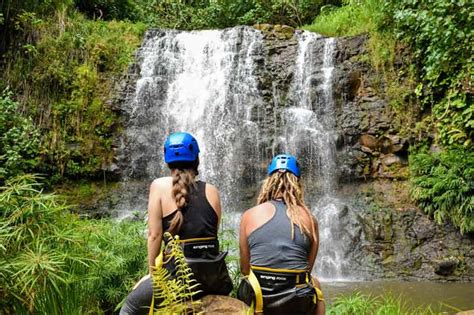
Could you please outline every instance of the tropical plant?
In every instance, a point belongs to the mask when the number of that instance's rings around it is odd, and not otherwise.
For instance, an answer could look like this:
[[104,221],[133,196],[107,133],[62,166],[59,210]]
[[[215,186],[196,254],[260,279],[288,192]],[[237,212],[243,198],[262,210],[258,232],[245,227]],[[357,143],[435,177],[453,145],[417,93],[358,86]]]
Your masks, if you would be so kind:
[[[31,35],[18,45],[21,49],[11,51],[5,55],[6,65],[2,75],[2,83],[10,86],[15,95],[22,113],[30,117],[41,133],[30,143],[26,143],[28,137],[23,137],[21,133],[24,128],[33,133],[35,129],[29,128],[32,124],[22,123],[23,129],[13,129],[7,137],[16,137],[21,142],[16,146],[30,150],[31,146],[36,146],[41,154],[41,160],[37,161],[26,155],[22,162],[36,162],[28,170],[52,175],[73,177],[103,177],[104,166],[110,163],[112,151],[112,137],[118,126],[118,117],[105,102],[114,92],[114,79],[122,75],[132,60],[133,52],[138,45],[145,28],[143,24],[135,24],[113,21],[91,21],[76,13],[63,16],[61,24],[54,17],[42,17],[33,12],[25,12],[17,17],[17,30]],[[16,155],[10,154],[5,157],[9,157],[11,163],[19,163]],[[2,100],[2,105],[8,104],[6,96]],[[16,169],[20,167],[15,166],[8,169]]]
[[[153,284],[153,292],[156,308],[155,314],[184,314],[189,312],[190,307],[194,311],[194,306],[200,302],[193,300],[193,296],[199,292],[196,288],[199,284],[193,279],[193,274],[191,269],[188,265],[180,244],[179,243],[179,236],[174,237],[167,231],[164,236],[166,246],[163,251],[166,253],[166,261],[157,264],[153,270],[152,274]],[[173,263],[175,270],[171,275],[163,264]],[[160,254],[159,259],[163,259],[163,254]]]
[[424,0],[420,1],[403,0],[399,1],[387,1],[385,7],[388,16],[393,18],[390,24],[398,38],[410,45],[414,53],[414,62],[417,64],[421,79],[418,90],[421,99],[425,105],[431,107],[440,133],[440,138],[444,145],[462,144],[467,147],[472,144],[472,140],[474,136],[474,124],[473,116],[474,110],[472,81],[474,76],[474,48],[472,44],[474,40],[474,33],[472,29],[474,22],[474,5],[473,1],[437,0]]
[[69,314],[100,313],[104,310],[112,310],[128,291],[130,286],[146,271],[146,239],[143,234],[144,222],[121,222],[84,220],[71,213],[58,195],[44,193],[36,175],[24,175],[7,180],[4,186],[0,187],[0,288],[0,309],[17,314],[35,313],[42,314]]
[[0,97],[0,184],[7,178],[20,174],[34,170],[38,165],[40,161],[39,155],[40,153],[40,135],[39,131],[33,123],[32,119],[22,114],[20,104],[12,99],[12,92],[6,89]]
[[462,233],[474,231],[474,152],[472,150],[466,150],[460,147],[436,153],[431,153],[424,149],[410,155],[411,185],[412,185],[411,194],[412,198],[419,204],[424,211],[433,216],[438,223],[443,223],[450,220]]
[[[227,251],[228,255],[226,257],[226,264],[228,268],[230,277],[231,277],[233,284],[233,291],[231,292],[231,296],[236,297],[239,284],[241,279],[240,264],[240,258],[238,250],[239,246],[238,237],[235,230],[231,228],[222,228],[219,234],[219,239],[221,251]],[[225,225],[224,218],[221,226],[224,227]]]
[[[65,288],[70,289],[76,284],[78,279],[74,275],[79,271],[87,281],[86,269],[93,264],[94,260],[81,249],[84,242],[82,235],[76,232],[74,215],[69,213],[66,206],[62,204],[57,196],[50,194],[43,194],[37,181],[39,177],[30,175],[24,175],[7,181],[6,185],[0,189],[0,237],[2,246],[0,255],[2,298],[3,303],[19,312],[26,309],[30,312],[41,311],[42,307],[58,306],[57,311],[61,311]],[[79,302],[85,295],[78,295],[75,299],[80,304],[85,304],[85,300]]]

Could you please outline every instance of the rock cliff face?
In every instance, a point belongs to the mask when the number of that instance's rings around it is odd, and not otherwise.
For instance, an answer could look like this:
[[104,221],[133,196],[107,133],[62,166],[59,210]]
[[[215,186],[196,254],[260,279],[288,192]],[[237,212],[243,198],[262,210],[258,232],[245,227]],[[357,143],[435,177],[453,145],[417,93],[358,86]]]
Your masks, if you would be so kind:
[[[343,182],[376,178],[406,178],[408,139],[400,135],[396,121],[385,96],[384,83],[379,81],[375,71],[370,65],[366,44],[367,40],[366,35],[336,39],[333,86],[334,96],[336,100],[335,112],[337,133],[337,155],[339,170],[339,181]],[[253,119],[262,124],[268,140],[267,149],[274,147],[271,142],[275,137],[275,126],[281,123],[281,110],[293,104],[287,99],[290,87],[295,71],[295,57],[297,53],[298,43],[294,35],[301,31],[285,27],[266,25],[257,25],[264,35],[264,58],[260,61],[265,66],[258,68],[259,88],[264,99],[265,115],[258,115],[255,111]],[[314,55],[321,56],[323,45],[314,45]],[[322,78],[314,76],[310,85],[317,87]],[[317,59],[312,61],[314,67],[320,67],[323,60]],[[318,92],[316,87],[312,93]]]
[[353,260],[359,273],[365,278],[379,278],[414,280],[465,281],[474,281],[474,240],[472,235],[461,235],[453,225],[439,225],[421,211],[411,204],[407,193],[409,185],[403,181],[394,181],[390,179],[377,179],[361,184],[356,188],[352,187],[351,194],[354,198],[351,206],[357,212],[358,228],[353,246]]
[[[366,46],[367,38],[363,36],[335,39],[334,62],[332,90],[334,102],[335,148],[337,194],[341,195],[347,205],[340,215],[341,222],[352,222],[344,217],[352,215],[358,224],[351,226],[350,245],[345,255],[351,262],[352,271],[364,278],[394,278],[450,280],[474,280],[474,241],[472,236],[462,236],[450,226],[439,226],[410,203],[407,196],[408,154],[409,140],[401,131],[395,115],[388,103],[384,83],[370,64]],[[242,204],[250,206],[254,202],[256,191],[255,178],[264,173],[266,159],[281,148],[278,139],[279,126],[283,123],[282,112],[293,105],[290,90],[295,74],[295,57],[298,53],[298,31],[286,26],[256,25],[263,38],[262,51],[253,56],[254,67],[252,72],[256,80],[261,102],[250,109],[250,121],[258,125],[259,155],[266,157],[246,165],[245,174],[249,174],[249,178],[243,179],[247,184]],[[113,105],[123,114],[125,122],[137,113],[127,107],[140,73],[140,59],[120,86],[121,93]],[[117,172],[127,168],[127,150],[119,150],[117,164],[110,168]],[[310,77],[310,93],[317,94],[324,78],[316,74]],[[133,179],[146,179],[145,168],[136,168]],[[314,56],[321,56],[325,45],[314,45]],[[321,68],[323,60],[317,58],[311,61],[316,68]],[[108,200],[107,207],[114,207],[114,197]],[[160,98],[165,94],[156,92],[153,97]],[[136,191],[143,190],[143,185],[139,184]],[[124,140],[120,138],[120,146],[124,147]],[[155,30],[146,36],[150,36],[160,31]],[[146,121],[155,117],[147,114]],[[315,40],[325,41],[324,36]],[[132,199],[131,203],[137,204],[136,200]]]

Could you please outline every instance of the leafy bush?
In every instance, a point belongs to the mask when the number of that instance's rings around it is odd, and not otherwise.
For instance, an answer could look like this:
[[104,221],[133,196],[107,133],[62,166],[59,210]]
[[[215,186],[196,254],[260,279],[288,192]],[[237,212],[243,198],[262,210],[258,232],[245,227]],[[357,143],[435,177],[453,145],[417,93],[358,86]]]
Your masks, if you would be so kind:
[[20,104],[12,99],[12,93],[6,89],[0,97],[0,183],[12,176],[33,170],[38,166],[40,160],[39,157],[40,149],[39,145],[40,139],[40,133],[33,123],[31,118],[24,116],[20,110]]
[[157,3],[153,12],[156,14],[152,19],[152,26],[183,29],[195,29],[224,28],[242,24],[247,25],[258,23],[285,24],[293,26],[300,26],[311,21],[319,12],[320,8],[326,4],[331,3],[339,3],[339,0],[272,0],[268,1],[256,0],[244,0],[234,1],[228,0],[191,2],[190,1],[162,1]]
[[418,88],[421,98],[425,104],[433,108],[433,113],[436,120],[443,144],[449,146],[455,144],[471,145],[474,134],[473,112],[474,112],[472,80],[474,75],[474,48],[472,44],[474,40],[474,33],[471,28],[474,23],[474,5],[472,1],[438,0],[425,0],[419,1],[403,0],[387,2],[386,7],[387,15],[394,17],[390,25],[398,37],[410,44],[414,52],[414,61],[417,63],[422,81]]
[[147,10],[152,9],[155,1],[141,0],[75,0],[74,6],[81,12],[85,13],[90,19],[119,20],[142,21],[146,18]]
[[144,224],[140,222],[131,223],[123,222],[119,224],[109,221],[82,220],[70,212],[58,196],[42,193],[37,176],[25,175],[8,180],[5,186],[0,188],[0,285],[0,308],[16,313],[61,314],[81,314],[111,309],[127,294],[133,282],[146,272],[146,240],[143,235]]
[[108,165],[112,158],[112,135],[118,127],[118,117],[104,102],[112,98],[114,91],[114,80],[122,75],[132,60],[133,52],[139,44],[145,28],[143,24],[133,24],[122,22],[91,21],[78,14],[63,17],[63,23],[59,23],[53,18],[39,19],[33,13],[18,23],[18,27],[28,32],[34,30],[36,37],[23,45],[23,50],[14,54],[9,57],[9,65],[3,75],[6,83],[15,88],[17,99],[35,120],[41,130],[41,150],[44,162],[39,169],[41,172],[75,178],[80,177],[97,177],[101,175],[104,165]]
[[450,220],[462,233],[474,231],[474,152],[471,150],[466,150],[462,148],[453,148],[440,153],[430,153],[425,150],[410,155],[411,182],[412,186],[411,196],[423,209],[427,213],[433,215],[439,224]]

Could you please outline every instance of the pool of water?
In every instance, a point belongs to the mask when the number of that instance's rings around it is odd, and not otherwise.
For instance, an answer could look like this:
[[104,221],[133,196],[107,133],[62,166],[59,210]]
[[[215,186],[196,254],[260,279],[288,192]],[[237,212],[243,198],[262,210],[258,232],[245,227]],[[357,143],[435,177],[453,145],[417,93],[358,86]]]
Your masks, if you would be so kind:
[[374,296],[378,296],[384,294],[390,294],[396,297],[400,296],[407,304],[415,307],[431,305],[432,310],[436,312],[443,312],[443,314],[453,314],[462,310],[474,310],[474,283],[450,283],[428,282],[413,282],[391,281],[374,281],[366,282],[362,281],[360,282],[323,282],[321,283],[326,299],[330,302],[334,300],[337,296],[346,295],[350,295],[356,291]]

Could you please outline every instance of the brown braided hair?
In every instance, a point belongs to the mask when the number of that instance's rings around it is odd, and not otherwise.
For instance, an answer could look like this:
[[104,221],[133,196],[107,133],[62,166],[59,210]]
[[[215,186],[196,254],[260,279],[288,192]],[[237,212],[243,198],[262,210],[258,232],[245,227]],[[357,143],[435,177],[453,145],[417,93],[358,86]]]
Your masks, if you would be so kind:
[[289,172],[285,172],[277,171],[268,177],[265,181],[258,196],[257,203],[261,204],[265,202],[279,198],[283,198],[284,201],[288,208],[287,212],[291,222],[291,234],[294,239],[294,225],[296,224],[305,235],[309,236],[314,242],[316,239],[316,231],[313,223],[309,228],[304,222],[303,217],[303,213],[306,213],[312,220],[312,214],[304,202],[304,192],[299,178]]
[[191,189],[196,187],[195,177],[198,175],[197,167],[200,162],[197,160],[190,163],[170,163],[168,165],[171,170],[172,182],[172,188],[171,192],[177,206],[177,211],[173,218],[170,222],[170,226],[167,231],[174,235],[180,231],[183,221],[183,215],[181,211],[184,207],[186,207],[189,201],[189,193]]

